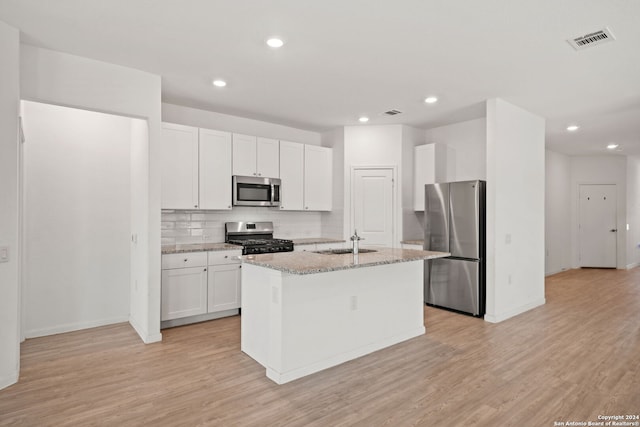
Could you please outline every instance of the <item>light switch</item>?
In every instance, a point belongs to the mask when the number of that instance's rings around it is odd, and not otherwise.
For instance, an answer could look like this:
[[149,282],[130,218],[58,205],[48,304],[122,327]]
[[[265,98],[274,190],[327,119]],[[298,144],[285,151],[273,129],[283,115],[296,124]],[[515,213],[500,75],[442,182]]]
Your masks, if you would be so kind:
[[9,247],[7,246],[4,246],[0,247],[0,262],[9,262]]
[[506,234],[505,237],[505,244],[511,244],[511,234]]

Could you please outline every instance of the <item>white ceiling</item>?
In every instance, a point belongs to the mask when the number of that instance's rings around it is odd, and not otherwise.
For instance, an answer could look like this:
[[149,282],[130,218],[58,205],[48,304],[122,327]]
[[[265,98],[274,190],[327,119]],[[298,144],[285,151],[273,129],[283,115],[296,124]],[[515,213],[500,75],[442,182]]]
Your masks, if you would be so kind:
[[[547,147],[568,154],[606,153],[604,146],[612,141],[621,145],[620,154],[640,154],[640,0],[485,0],[481,1],[457,0],[278,0],[262,1],[240,0],[0,0],[0,19],[21,30],[21,42],[145,70],[162,76],[163,101],[319,131],[357,123],[359,115],[369,115],[371,124],[404,124],[427,128],[483,116],[483,100],[497,96],[547,119]],[[618,40],[575,52],[565,40],[607,27],[611,29]],[[287,43],[279,51],[267,48],[264,41],[272,35],[280,35]],[[218,76],[229,82],[225,89],[214,88],[210,81]],[[433,93],[441,99],[436,105],[424,105],[423,99]],[[390,118],[380,113],[395,107],[405,113]],[[568,133],[564,128],[573,122],[582,126],[578,132]]]

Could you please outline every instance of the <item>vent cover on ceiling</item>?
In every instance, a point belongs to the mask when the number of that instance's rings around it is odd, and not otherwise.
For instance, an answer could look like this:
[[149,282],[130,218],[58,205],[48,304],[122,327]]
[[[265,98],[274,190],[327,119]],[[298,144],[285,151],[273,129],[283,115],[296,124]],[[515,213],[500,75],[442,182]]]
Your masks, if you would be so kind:
[[604,29],[571,39],[567,40],[576,50],[581,50],[585,48],[593,46],[607,42],[615,40],[615,37],[609,28],[605,27]]
[[392,116],[394,115],[401,114],[402,112],[396,109],[392,109],[385,112],[384,113],[384,114]]

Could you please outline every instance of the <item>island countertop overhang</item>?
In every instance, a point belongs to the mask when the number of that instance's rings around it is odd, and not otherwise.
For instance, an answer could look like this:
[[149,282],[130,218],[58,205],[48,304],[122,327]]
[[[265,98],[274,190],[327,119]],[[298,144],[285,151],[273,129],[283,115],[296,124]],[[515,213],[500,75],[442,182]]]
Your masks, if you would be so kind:
[[243,256],[243,262],[291,274],[301,275],[321,273],[382,265],[447,257],[451,253],[408,249],[368,248],[366,249],[375,249],[375,252],[362,253],[356,256],[349,254],[328,255],[311,252],[289,252]]

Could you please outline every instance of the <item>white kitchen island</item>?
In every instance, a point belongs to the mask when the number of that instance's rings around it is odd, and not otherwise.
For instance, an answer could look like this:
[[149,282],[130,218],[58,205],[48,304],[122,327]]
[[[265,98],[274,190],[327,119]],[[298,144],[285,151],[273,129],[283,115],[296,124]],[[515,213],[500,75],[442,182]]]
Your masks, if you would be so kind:
[[375,253],[360,253],[356,259],[352,254],[330,255],[307,252],[266,254],[243,257],[242,288],[241,350],[266,368],[266,376],[278,384],[285,383],[420,335],[424,334],[423,260],[448,256],[448,253],[395,249],[377,249]]

